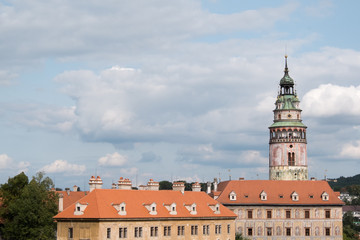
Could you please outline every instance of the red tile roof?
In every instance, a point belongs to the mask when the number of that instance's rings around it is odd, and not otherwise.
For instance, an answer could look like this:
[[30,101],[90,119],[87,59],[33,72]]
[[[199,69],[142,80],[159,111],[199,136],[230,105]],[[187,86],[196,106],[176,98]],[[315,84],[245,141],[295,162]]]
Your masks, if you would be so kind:
[[[58,219],[75,219],[80,218],[105,219],[109,218],[114,219],[143,218],[216,218],[220,217],[225,218],[235,218],[236,216],[233,212],[220,204],[220,214],[215,214],[214,211],[208,206],[218,204],[218,202],[210,197],[204,192],[195,192],[185,191],[183,195],[180,191],[164,190],[159,191],[141,190],[100,189],[95,189],[79,201],[79,202],[88,204],[82,215],[74,215],[75,207],[76,202],[53,218]],[[113,204],[124,203],[126,204],[125,209],[127,215],[119,215]],[[173,203],[176,203],[176,215],[171,215],[165,205],[169,205]],[[150,215],[147,207],[152,203],[156,203],[156,215]],[[184,206],[193,204],[194,202],[196,205],[196,210],[197,214],[193,215],[189,213],[191,212]]]
[[68,191],[56,191],[56,193],[61,194],[63,194],[63,208],[64,210],[71,205],[85,196],[89,192],[85,191],[76,191],[78,192],[71,191],[69,192],[69,196],[67,192]]
[[[230,181],[225,181],[218,184],[218,191],[222,192],[217,200],[224,205],[228,204],[245,205],[277,205],[281,204],[286,205],[342,205],[344,204],[337,196],[326,181],[308,181],[260,180],[234,180]],[[323,201],[321,195],[325,192],[329,195],[329,201]],[[298,201],[292,201],[291,194],[295,192],[298,194]],[[263,190],[267,196],[267,200],[260,200],[260,194]],[[229,195],[233,190],[236,194],[236,200],[230,200]]]

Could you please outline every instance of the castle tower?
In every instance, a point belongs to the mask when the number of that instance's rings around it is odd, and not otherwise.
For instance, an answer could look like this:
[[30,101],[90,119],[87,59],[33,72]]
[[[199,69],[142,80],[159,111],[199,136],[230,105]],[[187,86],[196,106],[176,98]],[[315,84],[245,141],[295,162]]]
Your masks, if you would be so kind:
[[274,111],[274,123],[269,127],[270,131],[269,152],[269,180],[308,180],[307,154],[306,127],[302,122],[301,117],[301,109],[298,107],[300,102],[297,96],[294,86],[294,80],[289,75],[287,64],[287,56],[285,56],[285,72],[283,77],[280,81],[280,89],[275,103],[276,107]]

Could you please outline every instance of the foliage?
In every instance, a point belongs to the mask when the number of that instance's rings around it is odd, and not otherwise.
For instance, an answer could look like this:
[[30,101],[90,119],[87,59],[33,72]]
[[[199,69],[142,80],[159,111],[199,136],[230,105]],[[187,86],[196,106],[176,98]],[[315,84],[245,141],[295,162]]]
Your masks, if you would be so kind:
[[329,184],[335,191],[339,191],[343,188],[353,185],[360,185],[360,174],[350,177],[344,177],[342,176],[334,180],[337,180],[335,181],[330,181]]
[[162,190],[171,190],[172,188],[172,183],[168,181],[160,181],[159,184],[159,189]]
[[354,218],[352,214],[353,213],[348,212],[344,214],[343,219],[343,239],[351,240],[354,239],[358,240],[358,232],[360,232],[360,227],[355,225],[354,223],[357,219]]
[[235,240],[248,240],[248,238],[243,237],[242,234],[238,233],[236,233],[235,238]]
[[54,192],[49,190],[54,186],[52,180],[48,177],[44,177],[44,173],[40,172],[35,175],[29,183],[27,176],[23,172],[13,178],[9,178],[8,182],[0,186],[0,195],[3,200],[3,206],[0,211],[0,216],[3,220],[3,225],[1,229],[2,237],[7,240],[38,239],[55,239],[55,232],[56,226],[52,218],[57,212],[57,197]]

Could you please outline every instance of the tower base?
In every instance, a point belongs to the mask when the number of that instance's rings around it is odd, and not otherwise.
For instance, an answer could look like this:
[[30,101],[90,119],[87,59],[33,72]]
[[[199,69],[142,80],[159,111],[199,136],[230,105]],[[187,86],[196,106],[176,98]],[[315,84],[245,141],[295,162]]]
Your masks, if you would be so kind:
[[307,167],[297,166],[277,166],[275,167],[270,167],[269,172],[269,179],[272,180],[308,180],[308,169]]

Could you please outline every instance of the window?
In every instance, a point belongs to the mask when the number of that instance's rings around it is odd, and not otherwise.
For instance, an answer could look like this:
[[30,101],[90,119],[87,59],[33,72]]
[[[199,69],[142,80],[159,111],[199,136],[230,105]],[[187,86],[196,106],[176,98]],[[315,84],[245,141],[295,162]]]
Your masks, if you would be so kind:
[[269,210],[267,212],[267,217],[268,219],[272,218],[272,212],[273,211]]
[[252,210],[248,210],[247,213],[249,219],[252,219],[253,216],[251,215],[253,215],[252,212],[253,214]]
[[253,234],[253,229],[252,228],[248,228],[248,236],[252,236]]
[[227,233],[230,234],[231,226],[229,223],[227,226]]
[[286,218],[291,218],[291,210],[286,210]]
[[153,237],[157,237],[158,235],[158,227],[151,227],[150,230],[150,236]]
[[185,226],[178,226],[178,236],[183,236],[184,234]]
[[288,152],[288,166],[295,166],[295,153]]
[[267,228],[266,230],[267,236],[272,236],[272,228]]
[[209,225],[203,225],[203,235],[209,235]]
[[305,236],[310,236],[310,228],[305,228]]
[[291,236],[291,228],[286,228],[286,236]]
[[135,227],[134,236],[135,237],[137,238],[142,237],[142,227]]
[[325,228],[325,234],[326,236],[330,236],[330,228]]
[[191,228],[191,235],[198,235],[198,226],[196,225],[192,225]]
[[127,238],[127,227],[120,227],[119,230],[119,238]]
[[331,217],[330,210],[325,210],[325,218],[330,218]]
[[305,210],[305,216],[304,217],[308,219],[309,217],[310,219],[310,210]]
[[72,239],[73,237],[73,228],[69,228],[68,231],[68,238]]
[[171,236],[171,226],[164,226],[164,236]]
[[107,228],[107,237],[108,239],[111,238],[111,228]]
[[215,234],[221,234],[221,225],[215,225]]

